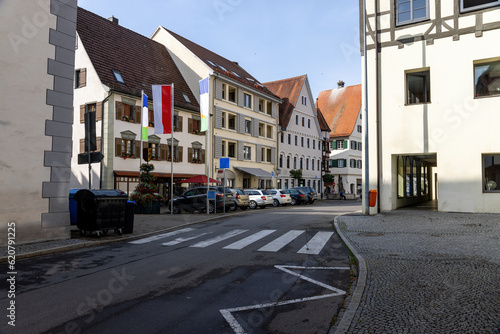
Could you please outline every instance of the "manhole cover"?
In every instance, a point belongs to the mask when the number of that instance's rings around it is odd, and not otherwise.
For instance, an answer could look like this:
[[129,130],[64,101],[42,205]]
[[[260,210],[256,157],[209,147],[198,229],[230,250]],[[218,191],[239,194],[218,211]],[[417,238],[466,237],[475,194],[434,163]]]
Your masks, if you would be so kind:
[[358,233],[359,236],[373,237],[382,236],[384,235],[384,233],[368,232],[361,232],[363,233]]

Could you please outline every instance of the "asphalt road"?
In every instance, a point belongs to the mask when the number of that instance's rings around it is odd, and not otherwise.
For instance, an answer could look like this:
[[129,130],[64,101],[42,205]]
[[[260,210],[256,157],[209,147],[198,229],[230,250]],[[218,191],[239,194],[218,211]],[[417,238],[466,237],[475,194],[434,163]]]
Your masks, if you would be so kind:
[[[309,205],[259,210],[179,229],[152,237],[21,261],[17,262],[18,272],[16,286],[16,330],[2,322],[2,332],[11,333],[228,333],[327,333],[338,306],[342,302],[349,283],[349,263],[347,250],[331,227],[334,217],[341,213],[359,210],[359,202],[324,201]],[[0,300],[0,305],[7,307],[7,299],[5,294]],[[6,280],[2,280],[0,286],[5,292],[8,286]]]

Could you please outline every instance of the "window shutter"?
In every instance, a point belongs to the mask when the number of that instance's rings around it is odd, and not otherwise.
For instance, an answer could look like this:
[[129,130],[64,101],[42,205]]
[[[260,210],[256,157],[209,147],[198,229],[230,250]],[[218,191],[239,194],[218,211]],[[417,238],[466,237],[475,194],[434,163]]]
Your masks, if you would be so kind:
[[205,161],[205,151],[203,148],[201,151],[201,161],[204,165]]
[[276,162],[276,148],[271,148],[271,164],[275,164]]
[[140,106],[135,106],[134,109],[135,113],[134,118],[134,123],[138,123],[141,124],[142,122],[141,113],[142,115],[142,107]]
[[215,111],[215,122],[214,127],[217,128],[222,128],[222,110],[218,108],[216,108]]
[[122,154],[122,139],[120,138],[115,138],[115,156],[121,156]]
[[188,157],[187,162],[189,163],[193,161],[193,153],[192,149],[193,150],[192,148],[188,148]]
[[96,121],[101,121],[102,119],[102,115],[103,107],[102,102],[98,102],[97,104],[96,102]]
[[79,87],[78,88],[87,86],[86,85],[86,68],[81,68],[83,69],[80,69]]
[[124,114],[124,106],[122,102],[117,101],[116,104],[116,118],[117,120],[121,120]]
[[80,139],[80,153],[84,153],[85,151],[85,139]]
[[148,123],[154,123],[154,110],[148,109]]
[[167,160],[168,152],[168,145],[166,144],[160,144],[160,160],[164,160],[163,161]]
[[222,157],[222,138],[217,136],[215,136],[214,139],[214,147],[215,145],[214,152],[214,158],[218,158]]
[[347,160],[347,159],[343,159],[343,166],[346,167],[348,166],[346,164]]
[[183,118],[182,116],[178,116],[178,131],[181,132],[183,131],[183,125],[182,127],[183,123]]
[[244,142],[242,141],[238,141],[237,146],[238,151],[237,154],[237,159],[240,160],[244,160]]
[[180,146],[178,148],[178,161],[181,162],[183,161],[183,148],[184,147]]
[[262,162],[262,146],[260,145],[256,145],[256,162]]
[[141,142],[136,140],[135,143],[135,158],[140,158],[141,148],[140,143],[141,145]]
[[348,140],[344,140],[344,149],[348,149]]
[[101,152],[102,152],[101,147],[101,137],[97,137],[96,140],[96,151]]
[[83,105],[80,105],[80,123],[84,123],[85,121],[85,107],[87,106]]
[[193,120],[192,118],[188,118],[188,133],[193,133]]
[[337,148],[337,143],[334,139],[334,141],[332,141],[332,149],[336,150]]
[[332,160],[332,167],[338,167],[338,160],[336,159],[334,160]]

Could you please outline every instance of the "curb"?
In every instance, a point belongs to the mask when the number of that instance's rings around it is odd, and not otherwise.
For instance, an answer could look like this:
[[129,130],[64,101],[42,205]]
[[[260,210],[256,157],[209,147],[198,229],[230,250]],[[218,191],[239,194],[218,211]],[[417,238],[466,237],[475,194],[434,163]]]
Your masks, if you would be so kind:
[[[141,238],[165,232],[182,227],[188,226],[196,224],[214,220],[221,217],[214,217],[212,218],[207,218],[199,221],[187,223],[170,227],[163,229],[145,233],[139,235],[135,235],[123,237],[118,239],[95,241],[90,241],[64,246],[42,250],[24,253],[15,255],[15,259],[18,260],[53,254],[62,252],[108,244],[115,242],[122,241],[127,241]],[[0,263],[8,262],[9,256],[0,257]],[[234,213],[227,214],[223,217],[235,215],[240,214],[240,212]]]
[[334,224],[337,232],[345,244],[348,248],[353,254],[358,262],[358,278],[356,282],[356,286],[348,306],[341,319],[339,323],[335,328],[335,331],[330,334],[339,334],[346,333],[351,325],[352,321],[360,303],[364,290],[366,286],[367,268],[365,259],[361,255],[357,250],[351,243],[346,235],[343,234],[339,226],[338,218],[340,218],[343,216],[337,216],[334,220]]

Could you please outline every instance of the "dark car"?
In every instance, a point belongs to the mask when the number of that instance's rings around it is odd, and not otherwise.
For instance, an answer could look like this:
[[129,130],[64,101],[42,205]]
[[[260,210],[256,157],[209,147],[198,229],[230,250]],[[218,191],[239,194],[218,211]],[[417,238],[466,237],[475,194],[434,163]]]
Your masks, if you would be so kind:
[[317,198],[317,194],[315,190],[311,188],[306,186],[301,186],[303,187],[294,187],[291,189],[295,189],[300,190],[305,193],[308,197],[308,203],[312,205]]
[[[181,196],[174,197],[172,207],[169,200],[168,209],[172,208],[172,212],[176,214],[182,211],[194,212],[195,210],[202,211],[202,212],[207,210],[207,187],[196,187],[184,192]],[[233,197],[231,191],[227,187],[224,196],[223,193],[223,187],[218,187],[210,186],[209,190],[215,192],[215,201],[210,199],[208,209],[209,213],[213,213],[216,209],[221,211],[226,205],[226,210],[229,210],[234,204]]]
[[283,190],[287,193],[290,194],[291,199],[292,197],[291,205],[296,205],[308,203],[309,199],[307,195],[302,191],[301,190],[292,188],[292,189]]

